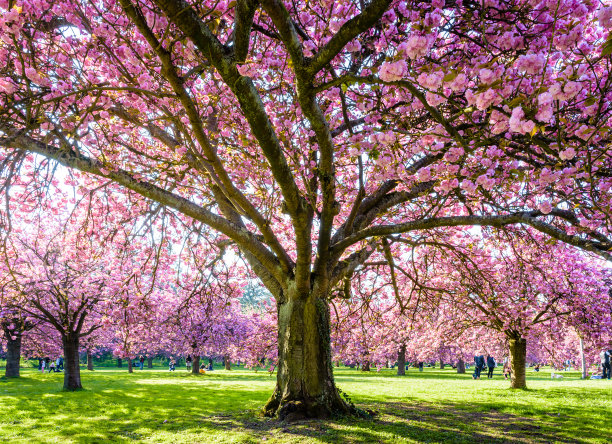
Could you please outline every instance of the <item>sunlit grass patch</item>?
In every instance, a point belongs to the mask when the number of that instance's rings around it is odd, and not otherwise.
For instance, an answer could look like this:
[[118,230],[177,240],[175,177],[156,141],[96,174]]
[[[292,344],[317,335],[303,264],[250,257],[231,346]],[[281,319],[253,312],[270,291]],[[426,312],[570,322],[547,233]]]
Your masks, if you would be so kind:
[[286,443],[387,442],[391,443],[434,442],[606,442],[612,434],[612,384],[608,381],[581,381],[576,372],[567,372],[562,380],[551,380],[549,373],[528,374],[529,391],[513,391],[499,374],[492,380],[473,381],[469,375],[457,375],[453,369],[427,369],[422,373],[411,369],[405,377],[397,377],[392,369],[367,373],[340,367],[336,372],[337,385],[357,404],[378,412],[373,420],[338,418],[328,421],[306,421],[288,424],[259,416],[259,411],[271,393],[276,380],[267,373],[248,370],[219,370],[198,376],[189,375],[186,371],[146,370],[128,374],[126,369],[98,369],[93,372],[82,371],[85,390],[78,392],[61,392],[63,374],[43,374],[27,369],[20,380],[0,380],[0,440],[11,443],[42,442],[159,442]]

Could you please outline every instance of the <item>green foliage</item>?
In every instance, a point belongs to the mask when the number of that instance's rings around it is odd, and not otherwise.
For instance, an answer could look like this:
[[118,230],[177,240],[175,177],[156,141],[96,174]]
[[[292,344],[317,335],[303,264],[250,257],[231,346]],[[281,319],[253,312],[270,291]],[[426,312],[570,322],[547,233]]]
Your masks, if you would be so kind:
[[59,373],[43,374],[26,368],[20,380],[0,380],[0,441],[13,443],[52,442],[70,443],[143,442],[167,443],[178,442],[287,443],[385,442],[394,443],[423,442],[575,442],[604,442],[612,433],[612,413],[611,381],[581,381],[577,372],[567,372],[562,380],[552,380],[545,370],[537,374],[528,371],[529,391],[512,391],[498,372],[493,380],[473,381],[469,374],[459,375],[450,368],[443,370],[426,368],[423,373],[411,369],[406,376],[398,378],[393,370],[365,372],[346,368],[335,369],[337,382],[347,393],[345,399],[360,408],[378,412],[374,418],[338,418],[328,421],[306,421],[289,424],[259,416],[257,412],[269,397],[276,381],[265,372],[248,370],[217,370],[196,377],[179,368],[172,373],[160,367],[128,374],[126,369],[99,369],[94,372],[83,371],[84,392],[61,392],[63,374]]

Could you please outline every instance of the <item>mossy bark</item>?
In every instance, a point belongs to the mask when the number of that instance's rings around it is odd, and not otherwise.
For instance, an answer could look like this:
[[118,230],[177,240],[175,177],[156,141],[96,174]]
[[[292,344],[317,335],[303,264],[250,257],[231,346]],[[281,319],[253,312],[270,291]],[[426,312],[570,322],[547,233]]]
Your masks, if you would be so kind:
[[511,388],[523,389],[526,388],[526,375],[525,371],[526,359],[526,339],[521,337],[516,337],[509,340],[510,363],[511,367]]
[[62,336],[63,349],[65,361],[64,376],[64,390],[73,391],[82,389],[80,374],[79,357],[79,338],[78,334],[68,334]]
[[297,297],[288,299],[277,304],[278,318],[278,349],[279,359],[276,388],[264,409],[266,416],[278,415],[279,419],[289,421],[307,418],[327,418],[336,413],[348,413],[352,410],[340,395],[334,382],[330,347],[330,330],[329,307],[326,301],[310,295],[303,298]]
[[21,350],[22,338],[21,334],[16,334],[14,341],[12,338],[11,333],[8,333],[5,335],[7,339],[6,346],[7,353],[6,354],[6,361],[5,376],[8,378],[16,378],[20,377],[20,364]]
[[397,361],[398,361],[397,375],[401,376],[405,375],[405,365],[406,345],[402,345],[399,350],[398,353],[398,357]]

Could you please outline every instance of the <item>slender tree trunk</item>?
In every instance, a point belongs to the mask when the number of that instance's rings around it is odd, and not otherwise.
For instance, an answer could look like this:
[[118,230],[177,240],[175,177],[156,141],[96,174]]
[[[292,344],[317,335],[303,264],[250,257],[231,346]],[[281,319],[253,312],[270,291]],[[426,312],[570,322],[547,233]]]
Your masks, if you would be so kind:
[[587,372],[586,359],[584,351],[584,344],[583,339],[580,335],[579,338],[580,349],[581,369],[581,373],[582,371],[581,379],[587,379],[588,375]]
[[8,378],[16,378],[20,377],[20,364],[22,337],[21,333],[17,333],[15,336],[15,340],[13,340],[10,333],[6,333],[7,342],[6,347],[7,348],[6,361],[5,376]]
[[223,359],[224,359],[224,362],[225,370],[231,370],[231,364],[230,357],[227,355],[225,355]]
[[73,334],[63,335],[62,339],[65,362],[64,375],[64,390],[73,391],[82,389],[80,374],[79,357],[79,339],[78,334],[71,333]]
[[518,337],[509,340],[510,361],[511,369],[511,387],[522,389],[526,388],[526,377],[525,373],[526,355],[526,338]]
[[397,360],[398,362],[397,375],[401,376],[405,375],[405,369],[406,363],[405,365],[406,345],[402,344],[398,352],[398,356]]
[[87,354],[87,370],[92,371],[94,370],[93,363],[93,357],[90,351],[88,349]]
[[279,363],[277,369],[277,385],[264,410],[267,416],[278,415],[279,419],[291,421],[307,417],[316,418],[328,418],[334,413],[347,413],[351,411],[350,407],[340,396],[334,381],[330,345],[330,330],[329,307],[326,301],[311,294],[303,297],[291,297],[277,304],[278,318],[278,331]]
[[133,373],[133,361],[130,357],[127,362],[128,362],[128,373]]
[[465,364],[464,360],[462,358],[460,359],[459,360],[457,366],[457,373],[461,374],[465,374],[466,373]]
[[193,356],[192,369],[192,374],[196,374],[197,376],[199,373],[200,361],[200,357],[199,355],[195,355]]
[[118,368],[122,368],[122,360],[121,358],[117,358],[117,366]]
[[152,367],[153,369],[153,357],[148,357],[147,360],[147,368],[151,369]]

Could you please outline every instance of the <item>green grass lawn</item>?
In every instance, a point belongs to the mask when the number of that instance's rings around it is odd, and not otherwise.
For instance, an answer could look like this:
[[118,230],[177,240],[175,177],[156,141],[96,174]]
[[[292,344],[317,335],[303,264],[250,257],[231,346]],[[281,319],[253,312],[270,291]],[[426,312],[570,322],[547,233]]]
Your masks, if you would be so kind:
[[306,421],[288,424],[261,417],[258,412],[272,391],[274,380],[266,371],[236,370],[219,370],[195,377],[182,370],[171,373],[162,368],[138,370],[129,375],[126,369],[106,369],[89,372],[82,369],[83,392],[61,392],[62,373],[42,374],[27,368],[19,380],[0,379],[0,442],[17,443],[24,442],[151,442],[194,443],[227,442],[252,443],[319,442],[467,442],[610,442],[612,437],[612,382],[598,380],[580,381],[577,372],[565,372],[562,380],[551,380],[548,372],[534,373],[528,369],[528,391],[511,391],[498,370],[494,380],[473,381],[469,375],[457,375],[454,370],[425,369],[423,373],[411,368],[405,377],[395,376],[393,370],[366,373],[346,368],[336,369],[337,384],[357,405],[379,412],[372,420],[348,418],[325,421]]

